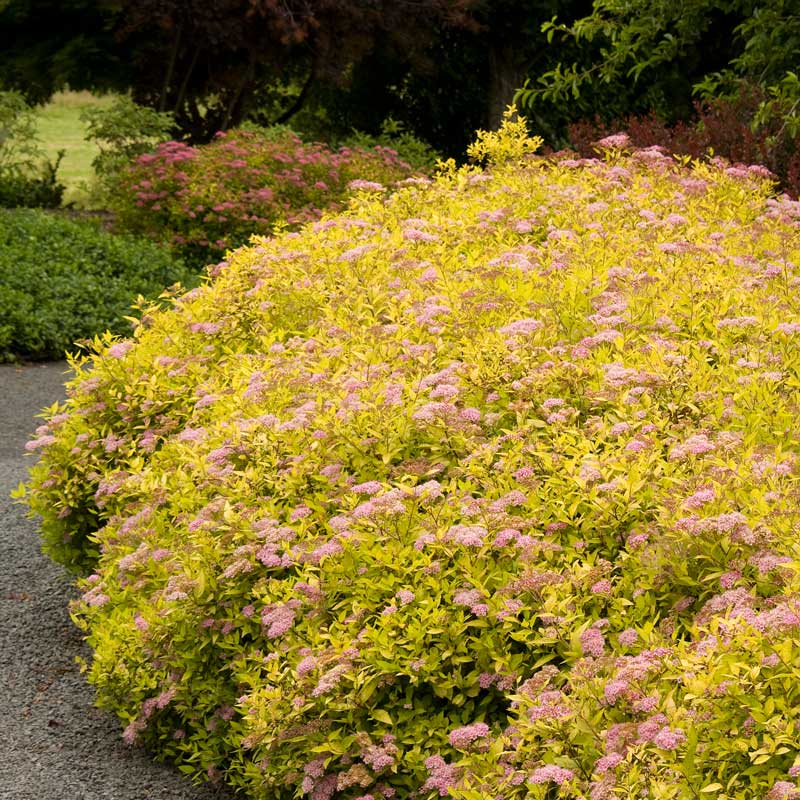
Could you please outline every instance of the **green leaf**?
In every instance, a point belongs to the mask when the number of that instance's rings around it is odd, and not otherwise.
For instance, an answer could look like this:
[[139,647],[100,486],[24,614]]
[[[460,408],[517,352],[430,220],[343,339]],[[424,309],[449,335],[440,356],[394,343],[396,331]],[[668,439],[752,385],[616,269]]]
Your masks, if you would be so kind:
[[394,725],[392,718],[389,713],[381,709],[377,709],[372,711],[371,715],[373,718],[390,726]]

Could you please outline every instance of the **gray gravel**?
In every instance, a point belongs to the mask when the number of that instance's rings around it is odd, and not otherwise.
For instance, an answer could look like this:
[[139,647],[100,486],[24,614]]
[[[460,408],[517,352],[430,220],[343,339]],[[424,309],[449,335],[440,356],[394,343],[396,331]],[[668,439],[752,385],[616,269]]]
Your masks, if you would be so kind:
[[220,788],[194,787],[173,767],[153,761],[143,750],[125,745],[120,738],[120,725],[114,717],[93,707],[93,692],[74,663],[77,655],[88,657],[88,650],[68,616],[68,600],[74,594],[68,574],[40,553],[37,525],[25,517],[25,508],[11,501],[8,494],[25,478],[30,457],[24,456],[24,445],[39,422],[35,418],[39,410],[62,398],[66,364],[54,363],[19,367],[0,364],[0,797],[4,800],[216,800],[230,796]]

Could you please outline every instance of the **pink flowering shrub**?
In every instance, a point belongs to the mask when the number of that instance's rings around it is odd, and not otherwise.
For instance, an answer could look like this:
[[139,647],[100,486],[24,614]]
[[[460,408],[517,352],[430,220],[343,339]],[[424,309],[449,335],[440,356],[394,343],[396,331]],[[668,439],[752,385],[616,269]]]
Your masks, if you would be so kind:
[[697,159],[717,155],[739,164],[758,164],[770,170],[776,177],[782,188],[796,198],[800,192],[800,137],[778,119],[771,120],[754,131],[751,123],[760,105],[767,97],[759,87],[745,85],[734,99],[718,98],[706,103],[695,103],[695,120],[667,125],[654,112],[644,116],[630,116],[607,123],[599,119],[579,121],[569,126],[570,143],[580,155],[590,156],[595,154],[594,147],[597,140],[624,130],[629,145],[639,148],[655,146],[664,147],[668,152],[689,156]]
[[798,571],[800,456],[796,427],[800,396],[800,204],[771,196],[760,173],[703,164],[687,170],[656,150],[608,154],[607,160],[537,158],[515,122],[494,139],[484,137],[473,153],[489,167],[448,168],[436,180],[414,180],[391,196],[364,194],[345,213],[240,250],[169,310],[148,312],[130,342],[108,342],[76,367],[65,406],[52,411],[29,448],[42,453],[28,488],[30,509],[42,515],[46,549],[66,564],[91,566],[73,610],[95,652],[89,674],[100,703],[120,715],[126,741],[147,743],[193,776],[223,779],[254,799],[623,798],[765,798],[795,796],[800,768],[800,578]]
[[120,178],[112,201],[120,228],[163,239],[182,252],[217,259],[228,249],[244,244],[252,234],[270,235],[276,227],[294,227],[319,218],[324,210],[338,209],[357,191],[382,191],[412,174],[412,169],[392,148],[381,146],[332,149],[320,143],[306,144],[289,131],[273,136],[253,131],[237,131],[218,135],[213,143],[195,147],[175,141],[159,145],[154,153],[141,155]]

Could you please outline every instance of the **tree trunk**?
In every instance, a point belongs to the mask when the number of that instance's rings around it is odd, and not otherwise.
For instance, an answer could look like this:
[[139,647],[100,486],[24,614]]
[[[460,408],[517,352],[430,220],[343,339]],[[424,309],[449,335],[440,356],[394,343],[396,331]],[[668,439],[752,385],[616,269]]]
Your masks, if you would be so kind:
[[251,59],[241,81],[237,87],[231,100],[228,104],[220,126],[220,131],[226,131],[229,127],[234,119],[234,114],[242,99],[245,90],[248,84],[252,84],[255,68],[254,61]]
[[177,27],[166,70],[160,98],[159,99],[158,110],[163,113],[166,109],[167,99],[172,81],[182,33],[182,25],[180,22]]
[[196,65],[200,53],[200,49],[198,46],[194,51],[191,61],[184,75],[183,79],[179,88],[174,107],[174,113],[178,113],[183,104],[190,79]]
[[524,64],[514,58],[514,48],[507,44],[492,42],[489,47],[489,78],[488,113],[489,129],[494,130],[499,127],[504,112],[511,103],[516,92],[524,83],[526,72]]
[[308,76],[298,96],[289,108],[278,117],[273,124],[279,125],[287,123],[289,119],[301,110],[306,100],[316,78],[316,64],[312,63]]

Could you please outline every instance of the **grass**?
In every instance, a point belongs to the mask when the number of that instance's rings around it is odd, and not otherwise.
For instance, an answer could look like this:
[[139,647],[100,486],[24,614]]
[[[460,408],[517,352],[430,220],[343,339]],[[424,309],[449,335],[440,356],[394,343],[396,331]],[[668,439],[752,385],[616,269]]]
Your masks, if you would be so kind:
[[93,177],[92,161],[99,151],[95,144],[85,141],[86,125],[80,121],[80,114],[89,106],[109,106],[113,101],[114,95],[95,96],[88,92],[67,91],[58,93],[38,114],[38,133],[43,148],[51,159],[55,159],[60,149],[66,151],[58,172],[59,179],[67,186],[63,203],[86,207],[90,201],[88,188]]

